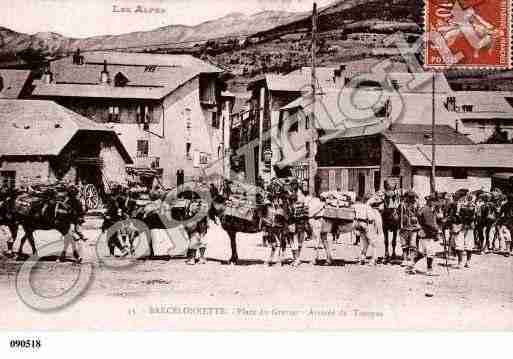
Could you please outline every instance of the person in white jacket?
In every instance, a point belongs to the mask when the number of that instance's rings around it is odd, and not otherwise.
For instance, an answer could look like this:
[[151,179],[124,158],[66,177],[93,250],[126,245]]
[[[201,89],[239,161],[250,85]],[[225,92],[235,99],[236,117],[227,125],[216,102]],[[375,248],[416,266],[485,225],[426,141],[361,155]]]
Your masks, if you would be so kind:
[[[376,254],[377,244],[379,240],[384,240],[384,235],[382,225],[382,220],[380,212],[371,206],[380,204],[373,199],[371,195],[367,194],[362,198],[357,199],[357,201],[354,205],[355,215],[354,229],[360,237],[361,250],[359,260],[362,265],[369,263],[375,265],[377,260]],[[370,262],[366,261],[370,253]]]

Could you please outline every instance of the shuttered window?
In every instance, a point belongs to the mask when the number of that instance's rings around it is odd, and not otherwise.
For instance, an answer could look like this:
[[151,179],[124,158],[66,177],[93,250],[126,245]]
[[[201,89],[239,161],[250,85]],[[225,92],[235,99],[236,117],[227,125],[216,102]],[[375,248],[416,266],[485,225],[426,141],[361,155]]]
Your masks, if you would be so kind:
[[16,171],[2,171],[1,170],[0,175],[1,184],[9,188],[15,188]]
[[144,158],[148,157],[149,153],[149,141],[147,140],[138,140],[137,143],[137,157],[140,158]]

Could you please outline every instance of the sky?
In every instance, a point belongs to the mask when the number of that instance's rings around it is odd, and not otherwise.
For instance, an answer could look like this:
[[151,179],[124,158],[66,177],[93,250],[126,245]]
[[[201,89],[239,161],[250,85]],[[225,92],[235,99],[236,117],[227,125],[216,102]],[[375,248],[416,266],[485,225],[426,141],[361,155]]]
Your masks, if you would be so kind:
[[[1,0],[0,25],[19,32],[31,34],[39,32],[54,32],[71,37],[86,37],[98,35],[113,35],[130,32],[151,30],[159,27],[177,24],[195,25],[205,21],[212,20],[233,12],[239,12],[250,14],[266,10],[299,11],[307,11],[312,9],[313,0]],[[138,6],[145,8],[156,8],[165,10],[152,13],[135,12]],[[317,0],[318,6],[325,5],[335,0]],[[117,9],[128,8],[133,12],[114,12],[114,5]]]

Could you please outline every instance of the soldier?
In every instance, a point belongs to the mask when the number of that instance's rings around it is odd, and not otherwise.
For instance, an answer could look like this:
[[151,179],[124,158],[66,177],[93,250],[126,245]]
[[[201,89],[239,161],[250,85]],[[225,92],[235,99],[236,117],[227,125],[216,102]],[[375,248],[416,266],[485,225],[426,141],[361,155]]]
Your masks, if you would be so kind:
[[383,231],[381,215],[378,210],[371,206],[380,204],[372,199],[372,195],[367,194],[362,198],[358,198],[354,205],[355,213],[354,229],[360,235],[361,251],[359,258],[360,263],[363,265],[368,264],[367,259],[369,248],[371,249],[370,259],[370,263],[374,265],[377,263],[376,251],[376,247],[379,237],[383,236]]
[[420,229],[420,226],[418,222],[418,214],[417,193],[410,191],[404,195],[404,200],[401,209],[401,215],[402,219],[400,233],[399,231],[403,255],[401,266],[408,266],[413,260],[412,255],[417,251],[417,236]]
[[435,208],[434,203],[435,197],[431,195],[426,197],[426,203],[419,212],[419,223],[421,227],[419,234],[420,239],[419,242],[419,250],[414,260],[408,268],[408,274],[415,274],[415,264],[425,257],[427,257],[427,275],[432,276],[433,274],[433,267],[434,257],[436,254],[436,243],[439,239],[441,232],[436,220],[436,216],[434,212]]
[[79,191],[76,186],[71,186],[68,190],[69,199],[67,204],[68,204],[71,210],[71,215],[73,219],[71,224],[70,235],[64,236],[64,247],[58,260],[58,261],[63,262],[65,261],[67,250],[70,244],[72,245],[73,255],[77,264],[82,262],[80,240],[86,240],[80,229],[80,225],[84,224],[84,218],[85,212],[83,206],[78,197]]
[[[513,193],[509,193],[507,196],[507,201],[502,207],[499,215],[500,221],[508,230],[510,234],[513,234]],[[509,247],[510,253],[506,252],[506,256],[513,255],[513,241],[510,240],[510,249]],[[506,247],[506,251],[508,250]]]
[[292,266],[296,267],[300,265],[301,261],[300,262],[301,253],[306,233],[307,228],[308,214],[305,202],[306,200],[306,196],[302,189],[297,188],[297,195],[293,201],[293,215],[291,219],[291,227],[293,228],[292,235],[292,251],[294,262],[293,260]]
[[392,255],[391,259],[395,259],[397,257],[396,253],[397,241],[397,235],[400,228],[400,219],[399,210],[401,194],[399,190],[393,188],[389,181],[384,181],[384,198],[383,221],[383,226],[385,249],[385,262],[388,262],[390,258],[389,251],[389,232],[392,232],[392,240],[391,244],[392,248]]

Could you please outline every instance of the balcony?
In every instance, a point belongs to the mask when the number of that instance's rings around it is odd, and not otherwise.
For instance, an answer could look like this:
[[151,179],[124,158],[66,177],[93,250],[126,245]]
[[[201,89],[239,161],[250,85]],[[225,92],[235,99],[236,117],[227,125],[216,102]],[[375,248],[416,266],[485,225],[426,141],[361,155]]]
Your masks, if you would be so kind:
[[160,168],[160,157],[137,157],[135,160],[134,167],[138,168],[147,169],[156,169]]

